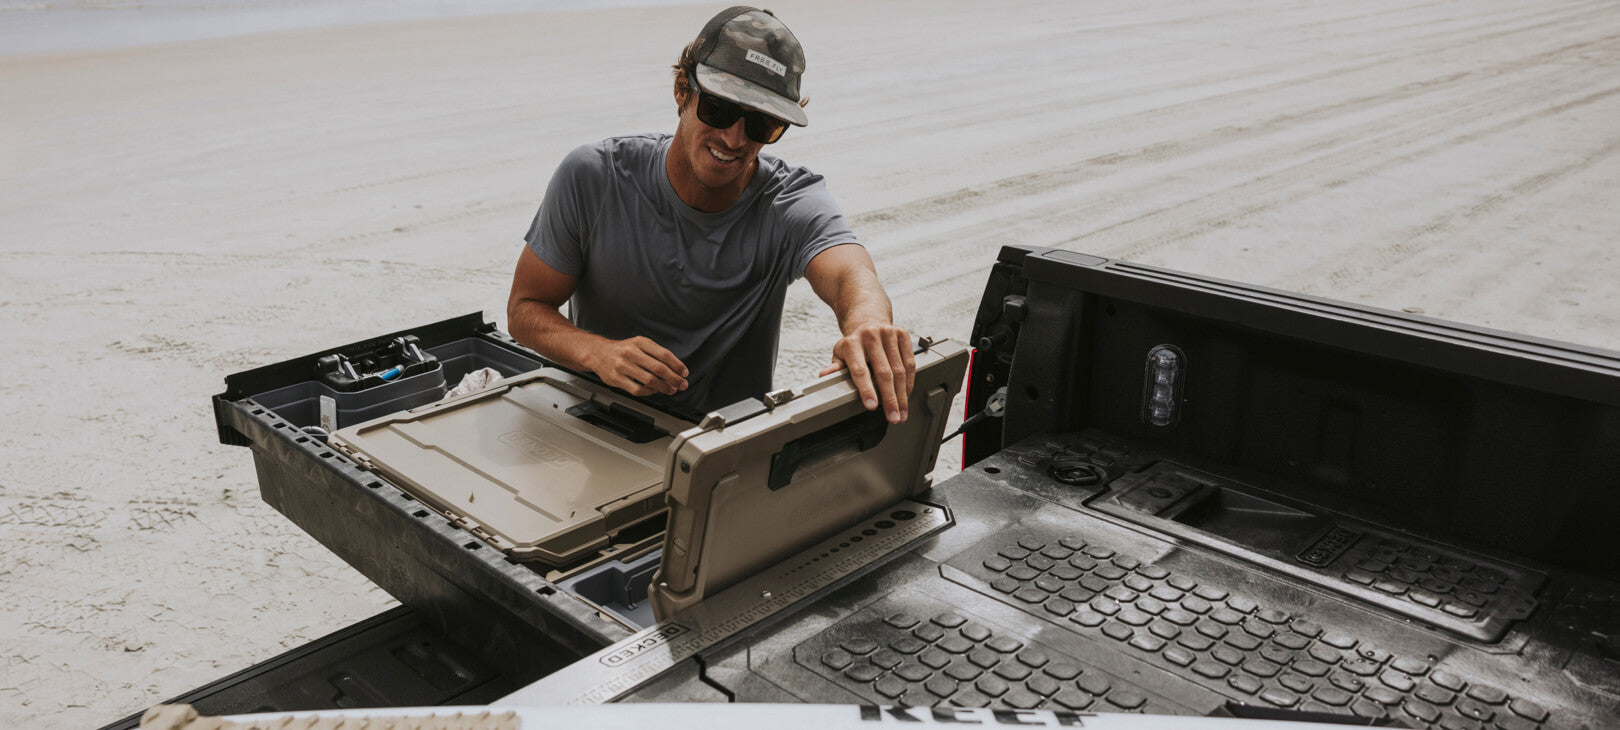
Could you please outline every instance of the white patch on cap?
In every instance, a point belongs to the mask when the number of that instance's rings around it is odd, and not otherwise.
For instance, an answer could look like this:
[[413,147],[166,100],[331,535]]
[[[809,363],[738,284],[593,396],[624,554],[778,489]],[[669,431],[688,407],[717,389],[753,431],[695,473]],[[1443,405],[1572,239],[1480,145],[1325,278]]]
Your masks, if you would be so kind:
[[787,69],[785,65],[768,56],[751,49],[747,51],[745,58],[749,61],[761,66],[780,76],[785,76]]

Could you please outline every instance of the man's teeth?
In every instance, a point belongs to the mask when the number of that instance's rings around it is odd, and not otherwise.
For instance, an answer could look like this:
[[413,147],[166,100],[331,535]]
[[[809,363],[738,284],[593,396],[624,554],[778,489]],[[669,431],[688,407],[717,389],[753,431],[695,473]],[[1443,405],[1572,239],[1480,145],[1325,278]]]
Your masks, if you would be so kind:
[[734,161],[739,158],[736,156],[729,156],[722,153],[714,148],[710,147],[709,150],[712,156],[722,162],[726,162],[728,163]]

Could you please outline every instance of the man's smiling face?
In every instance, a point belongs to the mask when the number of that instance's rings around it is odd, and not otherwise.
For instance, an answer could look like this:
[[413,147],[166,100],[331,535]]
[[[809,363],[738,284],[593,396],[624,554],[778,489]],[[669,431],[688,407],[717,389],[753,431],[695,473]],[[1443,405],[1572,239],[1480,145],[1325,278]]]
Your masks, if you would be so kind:
[[740,118],[727,129],[717,129],[696,118],[696,98],[689,92],[677,95],[680,112],[667,166],[671,183],[686,204],[698,209],[713,212],[727,208],[736,200],[751,179],[762,144],[748,138],[744,130],[745,122]]

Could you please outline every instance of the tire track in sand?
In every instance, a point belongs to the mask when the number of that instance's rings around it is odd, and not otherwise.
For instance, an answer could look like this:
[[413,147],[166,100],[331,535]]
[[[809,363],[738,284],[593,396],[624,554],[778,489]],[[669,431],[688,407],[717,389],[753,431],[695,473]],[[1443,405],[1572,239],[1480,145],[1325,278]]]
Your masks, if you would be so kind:
[[[1362,282],[1424,252],[1436,240],[1450,233],[1457,224],[1471,221],[1488,214],[1509,203],[1520,202],[1552,184],[1587,170],[1620,153],[1620,136],[1601,148],[1577,160],[1532,175],[1471,205],[1445,212],[1413,230],[1411,234],[1396,242],[1368,249],[1359,249],[1352,263],[1331,268],[1325,275],[1336,290],[1345,291]],[[1620,93],[1620,87],[1582,100],[1588,103]],[[1313,269],[1302,273],[1305,277],[1314,279],[1323,276]]]
[[[906,253],[883,258],[885,276],[900,279],[900,288],[929,288],[943,283],[934,273],[945,268],[946,280],[979,264],[1003,244],[1016,243],[1069,247],[1080,241],[1103,240],[1087,250],[1128,259],[1236,220],[1318,194],[1323,190],[1457,144],[1534,121],[1597,98],[1552,105],[1562,80],[1590,80],[1581,68],[1551,65],[1526,78],[1504,80],[1493,77],[1468,86],[1465,94],[1446,86],[1439,100],[1421,109],[1397,112],[1349,131],[1335,130],[1215,163],[1225,167],[1254,168],[1274,159],[1302,161],[1203,196],[1161,207],[1100,227],[1095,224],[1123,202],[1149,193],[1163,182],[1155,177],[1079,204],[1059,196],[1045,205],[1024,207],[1015,214],[991,217],[934,232],[905,246]],[[1451,135],[1452,130],[1515,110],[1543,105],[1547,108],[1514,117],[1475,134]],[[1093,229],[1081,234],[1052,239],[1050,232],[1089,226]],[[1138,165],[1158,161],[1130,156],[1124,158]],[[1283,119],[1267,133],[1283,130]],[[1412,152],[1407,148],[1436,140]]]

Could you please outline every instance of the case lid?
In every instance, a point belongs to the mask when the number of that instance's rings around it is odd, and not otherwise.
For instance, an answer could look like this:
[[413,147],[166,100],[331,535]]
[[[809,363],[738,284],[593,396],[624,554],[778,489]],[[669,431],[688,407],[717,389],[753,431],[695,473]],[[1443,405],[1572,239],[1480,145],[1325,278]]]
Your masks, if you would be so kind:
[[655,614],[661,620],[908,496],[928,489],[954,396],[961,388],[968,360],[967,350],[959,343],[941,341],[916,354],[917,369],[906,422],[890,426],[880,413],[866,411],[846,373],[831,374],[800,388],[769,396],[760,413],[732,423],[721,412],[709,415],[698,428],[679,435],[671,449],[667,478],[670,513],[660,571],[651,590]]
[[398,413],[339,430],[330,436],[329,443],[516,559],[563,565],[602,548],[618,530],[663,510],[663,463],[674,434],[693,425],[608,391],[605,387],[560,369],[542,368],[510,379],[484,391]]

